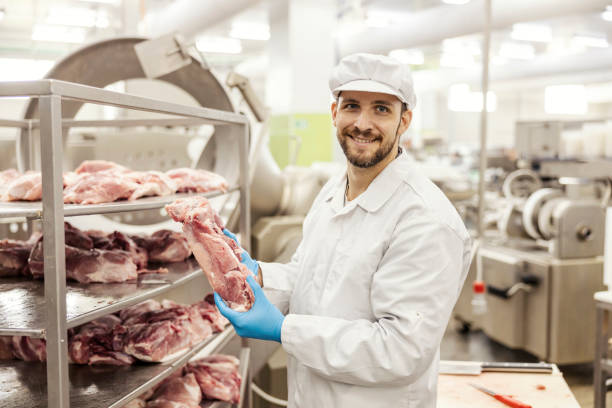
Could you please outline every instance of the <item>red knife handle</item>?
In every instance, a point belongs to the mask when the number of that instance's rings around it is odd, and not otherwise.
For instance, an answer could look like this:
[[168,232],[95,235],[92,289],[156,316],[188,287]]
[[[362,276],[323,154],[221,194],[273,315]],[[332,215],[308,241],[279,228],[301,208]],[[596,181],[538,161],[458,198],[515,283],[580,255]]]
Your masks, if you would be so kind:
[[497,394],[498,395],[494,395],[494,398],[508,406],[515,408],[532,408],[532,406],[521,402],[512,398],[511,397]]

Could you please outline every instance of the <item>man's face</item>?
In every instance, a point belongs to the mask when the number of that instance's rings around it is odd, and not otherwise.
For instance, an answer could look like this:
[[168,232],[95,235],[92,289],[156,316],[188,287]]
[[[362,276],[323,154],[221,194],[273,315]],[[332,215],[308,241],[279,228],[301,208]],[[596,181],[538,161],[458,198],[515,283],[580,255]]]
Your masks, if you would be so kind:
[[349,162],[356,167],[367,168],[374,166],[390,155],[396,153],[399,136],[408,128],[411,118],[411,111],[405,111],[402,115],[402,102],[396,97],[388,94],[356,91],[343,91],[338,100],[332,104],[332,117],[334,125],[337,129],[337,138]]

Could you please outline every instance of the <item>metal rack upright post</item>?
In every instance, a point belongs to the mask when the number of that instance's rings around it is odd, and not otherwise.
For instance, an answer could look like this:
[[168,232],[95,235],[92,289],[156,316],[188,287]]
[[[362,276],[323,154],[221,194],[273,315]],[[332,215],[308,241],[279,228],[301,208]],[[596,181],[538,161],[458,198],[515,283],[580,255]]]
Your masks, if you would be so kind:
[[[132,126],[142,124],[188,124],[205,123],[219,125],[236,126],[238,136],[239,176],[238,187],[231,188],[229,192],[240,190],[240,213],[239,230],[242,237],[242,246],[249,251],[250,223],[250,209],[248,179],[249,170],[248,155],[249,121],[243,114],[198,107],[191,107],[133,95],[57,80],[39,80],[33,81],[0,83],[0,97],[31,97],[39,99],[40,120],[0,120],[0,126],[27,129],[39,128],[43,195],[41,203],[1,203],[0,208],[0,218],[13,217],[24,217],[29,220],[40,218],[42,222],[44,258],[44,306],[46,321],[38,327],[35,322],[29,327],[0,327],[0,334],[32,335],[46,338],[47,356],[46,372],[47,388],[47,406],[51,408],[67,408],[71,405],[67,348],[67,334],[68,322],[73,327],[97,317],[94,309],[71,321],[67,318],[64,225],[64,216],[141,210],[161,207],[180,195],[157,197],[133,201],[93,205],[64,205],[62,196],[63,150],[62,130],[66,126]],[[91,103],[179,116],[183,119],[120,120],[94,121],[62,120],[62,104],[63,100],[74,100]],[[20,141],[20,156],[27,164],[32,146],[32,137]],[[158,294],[160,290],[152,289],[131,297],[125,306]],[[206,346],[203,342],[198,350],[193,350],[185,356],[189,357]],[[9,320],[7,316],[0,316],[0,325]],[[107,313],[118,310],[116,306],[105,309]],[[170,365],[168,370],[178,368]],[[117,406],[118,401],[110,406]]]

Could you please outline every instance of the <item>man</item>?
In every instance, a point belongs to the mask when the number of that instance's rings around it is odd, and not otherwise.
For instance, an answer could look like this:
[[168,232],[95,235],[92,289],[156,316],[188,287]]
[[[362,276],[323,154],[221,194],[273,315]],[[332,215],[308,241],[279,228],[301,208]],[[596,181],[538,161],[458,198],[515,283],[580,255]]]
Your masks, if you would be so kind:
[[337,137],[347,159],[347,172],[333,178],[321,190],[304,222],[302,241],[289,264],[255,262],[245,253],[246,263],[266,289],[265,293],[251,276],[247,279],[254,291],[255,303],[249,311],[241,313],[229,309],[217,294],[216,301],[220,310],[232,323],[240,336],[280,341],[288,356],[289,407],[313,408],[435,407],[440,342],[468,270],[470,239],[458,214],[440,190],[421,174],[399,146],[400,135],[409,127],[416,100],[408,67],[388,57],[368,54],[356,54],[344,58],[334,70],[330,80],[330,88],[335,99],[331,107],[333,123],[337,129]]

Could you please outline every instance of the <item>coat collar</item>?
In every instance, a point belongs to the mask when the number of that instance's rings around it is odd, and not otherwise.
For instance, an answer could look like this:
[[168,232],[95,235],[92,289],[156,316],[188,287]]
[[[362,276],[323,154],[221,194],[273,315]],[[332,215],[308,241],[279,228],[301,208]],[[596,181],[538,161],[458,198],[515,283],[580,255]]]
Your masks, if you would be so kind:
[[387,202],[400,185],[406,178],[407,173],[406,170],[410,164],[410,160],[406,153],[402,152],[399,156],[385,167],[370,184],[366,190],[356,198],[348,203],[344,207],[344,198],[346,186],[347,174],[346,172],[334,181],[325,199],[329,202],[332,208],[335,212],[348,212],[358,205],[368,212],[375,212]]

